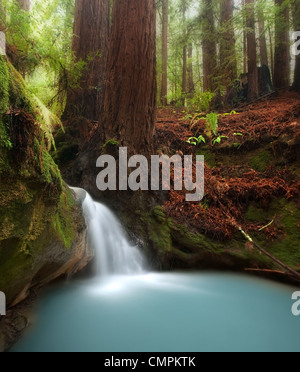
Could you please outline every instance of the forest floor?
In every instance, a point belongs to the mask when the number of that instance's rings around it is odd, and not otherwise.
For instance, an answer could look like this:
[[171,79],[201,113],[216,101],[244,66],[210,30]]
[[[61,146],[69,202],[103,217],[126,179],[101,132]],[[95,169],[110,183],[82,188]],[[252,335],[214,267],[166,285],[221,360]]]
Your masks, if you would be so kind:
[[[300,193],[300,158],[299,154],[300,138],[300,95],[288,93],[284,95],[261,100],[249,105],[244,105],[233,113],[219,116],[219,123],[218,136],[223,136],[220,144],[213,144],[211,139],[206,138],[206,144],[202,143],[198,146],[191,145],[186,141],[191,137],[205,136],[206,121],[195,115],[184,110],[170,108],[160,109],[157,116],[156,146],[160,153],[171,155],[177,152],[182,155],[196,154],[205,156],[205,196],[201,203],[185,203],[185,192],[171,191],[168,200],[162,207],[168,216],[196,231],[218,240],[232,239],[236,231],[236,225],[241,226],[248,233],[262,231],[267,239],[272,240],[281,239],[285,233],[283,226],[277,218],[276,213],[272,218],[265,216],[261,218],[249,218],[249,209],[254,202],[257,208],[261,210],[269,208],[274,198],[294,201],[300,209],[299,197]],[[300,217],[297,225],[300,227]]]

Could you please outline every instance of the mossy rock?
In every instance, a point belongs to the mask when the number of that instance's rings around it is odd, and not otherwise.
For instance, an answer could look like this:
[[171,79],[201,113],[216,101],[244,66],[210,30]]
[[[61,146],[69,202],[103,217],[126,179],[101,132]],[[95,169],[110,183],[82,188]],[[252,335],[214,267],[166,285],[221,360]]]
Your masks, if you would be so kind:
[[250,160],[250,164],[252,168],[258,172],[263,172],[272,164],[273,160],[273,158],[271,154],[267,149],[262,149],[264,150],[260,150],[258,154],[256,155]]
[[[1,136],[0,145],[0,290],[5,293],[9,304],[23,299],[29,287],[50,278],[68,271],[77,264],[76,256],[84,255],[78,249],[78,243],[85,227],[81,211],[75,202],[73,194],[63,182],[58,168],[48,151],[48,135],[43,128],[40,120],[45,111],[37,110],[34,98],[27,90],[25,83],[22,78],[5,58],[0,56],[0,132]],[[23,132],[27,142],[23,143],[22,153],[16,153],[19,149],[10,133],[12,133],[11,115],[15,115],[15,124],[19,126],[17,130]],[[8,115],[7,111],[10,107],[14,108]]]
[[272,201],[268,208],[262,208],[254,202],[250,205],[246,214],[247,219],[251,222],[255,222],[265,226],[271,222],[275,225],[278,230],[282,231],[282,234],[274,241],[266,238],[263,231],[254,233],[253,236],[265,249],[278,259],[295,270],[300,270],[300,208],[296,202],[280,198]]

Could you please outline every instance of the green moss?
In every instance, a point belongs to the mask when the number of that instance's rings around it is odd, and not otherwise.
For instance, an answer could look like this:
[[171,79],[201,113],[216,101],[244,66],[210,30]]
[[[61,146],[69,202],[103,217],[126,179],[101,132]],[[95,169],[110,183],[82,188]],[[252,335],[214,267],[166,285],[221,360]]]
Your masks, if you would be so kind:
[[246,213],[246,218],[251,222],[266,222],[270,216],[270,213],[268,209],[262,208],[255,204],[251,204],[248,209]]
[[260,244],[273,255],[284,263],[296,269],[299,269],[300,255],[300,235],[299,231],[300,215],[300,210],[295,203],[282,198],[273,201],[268,208],[261,208],[255,204],[250,205],[246,214],[247,219],[251,222],[256,222],[263,226],[274,220],[273,224],[275,224],[278,230],[282,230],[282,235],[278,237],[275,241],[267,240],[263,232],[258,231],[252,234],[256,241]]
[[[0,186],[0,289],[6,293],[10,301],[23,289],[25,284],[30,282],[33,276],[40,267],[47,256],[46,263],[51,265],[51,258],[48,254],[50,248],[54,250],[55,257],[65,254],[63,248],[70,249],[77,233],[77,228],[73,220],[75,204],[70,190],[64,185],[58,168],[47,150],[47,136],[42,128],[40,118],[45,112],[40,111],[31,94],[27,91],[26,86],[22,78],[11,65],[0,57],[0,79],[4,79],[9,75],[8,84],[0,84],[0,175],[1,179]],[[12,151],[7,144],[9,131],[5,123],[8,117],[5,112],[10,105],[15,109],[21,109],[32,115],[35,122],[34,131],[30,131],[31,137],[29,143],[33,145],[28,146],[27,153],[20,162],[13,161]]]
[[253,169],[259,172],[264,172],[268,167],[272,161],[272,156],[268,150],[261,150],[258,155],[254,156],[250,161],[250,164]]
[[299,270],[300,266],[300,233],[299,229],[300,219],[300,209],[292,202],[287,202],[284,200],[280,200],[278,206],[280,209],[279,222],[284,231],[285,235],[281,240],[277,241],[272,244],[272,253],[279,259],[290,266],[294,268]]
[[210,239],[204,235],[190,232],[187,227],[182,225],[178,225],[172,229],[172,234],[173,240],[182,248],[180,249],[185,249],[189,252],[204,252],[204,251],[218,254],[224,252],[224,245]]
[[53,216],[52,223],[53,227],[57,234],[59,238],[67,249],[70,249],[75,238],[75,234],[76,234],[73,221],[71,208],[75,205],[69,189],[64,191],[66,192],[61,195],[57,213]]
[[210,167],[213,168],[215,166],[216,162],[216,156],[211,150],[202,148],[204,149],[197,150],[197,155],[203,155],[205,159],[205,163]]
[[113,139],[112,139],[110,140],[109,140],[103,145],[102,149],[102,153],[103,155],[108,154],[116,154],[116,153],[117,150],[120,146],[119,142]]
[[8,64],[5,57],[4,56],[0,56],[0,122],[1,120],[1,115],[5,113],[9,109],[10,87],[10,80],[9,73]]
[[143,229],[142,235],[145,237],[145,242],[150,240],[152,245],[151,249],[160,252],[169,252],[172,248],[171,227],[170,229],[171,224],[170,220],[166,218],[162,209],[159,205],[152,210],[152,211],[145,214],[143,213],[140,218],[141,221],[140,228]]
[[163,210],[161,206],[156,206],[153,211],[153,215],[157,222],[162,224],[165,223],[166,219],[165,212],[164,214]]
[[115,147],[119,147],[120,146],[118,141],[114,140],[115,139],[111,139],[107,141],[103,146],[103,150],[104,150],[108,147],[111,146]]

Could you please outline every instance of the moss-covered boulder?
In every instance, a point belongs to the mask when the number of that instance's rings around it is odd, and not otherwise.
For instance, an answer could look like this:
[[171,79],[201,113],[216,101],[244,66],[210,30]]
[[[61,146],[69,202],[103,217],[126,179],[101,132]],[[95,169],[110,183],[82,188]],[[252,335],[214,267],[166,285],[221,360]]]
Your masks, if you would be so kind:
[[16,304],[25,298],[30,287],[44,284],[60,276],[81,268],[91,259],[91,254],[86,251],[85,236],[86,230],[80,207],[71,191],[63,182],[58,168],[49,154],[48,150],[51,139],[51,131],[47,129],[51,115],[28,92],[22,78],[5,58],[0,56],[0,290],[6,294],[8,305]]

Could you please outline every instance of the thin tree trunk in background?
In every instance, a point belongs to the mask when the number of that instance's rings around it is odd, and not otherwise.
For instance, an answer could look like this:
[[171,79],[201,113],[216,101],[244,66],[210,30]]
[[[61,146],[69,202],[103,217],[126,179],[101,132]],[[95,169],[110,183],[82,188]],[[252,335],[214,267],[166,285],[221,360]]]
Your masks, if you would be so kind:
[[185,106],[185,101],[187,93],[187,51],[186,36],[187,38],[186,31],[186,0],[182,0],[182,8],[184,33],[185,41],[184,39],[185,44],[183,47],[183,60],[182,79],[182,105]]
[[256,39],[255,30],[255,11],[254,0],[247,0],[245,1],[247,8],[247,34],[248,56],[248,100],[253,101],[258,98],[259,91],[258,82],[257,57]]
[[274,79],[274,59],[273,44],[272,35],[270,27],[268,29],[269,36],[270,50],[271,66],[272,79]]
[[31,0],[17,0],[20,5],[21,9],[26,10],[24,11],[29,11],[31,6]]
[[130,153],[151,154],[155,123],[157,90],[156,79],[156,6],[154,0],[115,0],[113,8],[113,22],[107,69],[107,82],[104,103],[104,111],[98,133],[103,143],[114,138],[122,146],[128,147]]
[[63,116],[66,119],[77,117],[83,117],[89,120],[98,121],[100,116],[104,95],[106,66],[109,46],[110,18],[110,0],[76,0],[74,27],[74,34],[72,46],[77,61],[81,60],[87,63],[85,67],[79,82],[79,88],[68,90],[66,109]]
[[237,62],[235,44],[235,35],[234,30],[233,21],[234,0],[221,0],[221,12],[220,21],[221,25],[220,46],[220,74],[222,77],[223,85],[229,89],[232,82],[237,79]]
[[188,47],[188,61],[187,65],[188,83],[188,93],[190,98],[192,98],[195,92],[194,78],[193,69],[193,45],[190,43]]
[[167,106],[168,102],[167,103],[168,87],[168,19],[169,5],[169,1],[167,0],[162,0],[162,19],[163,17],[162,26],[162,79],[161,98],[161,102],[162,106]]
[[275,46],[274,69],[274,87],[277,89],[289,89],[290,85],[290,52],[289,29],[289,7],[285,0],[275,0],[275,4],[278,8],[275,20]]
[[214,20],[214,15],[211,0],[204,0],[202,14],[202,29],[203,35],[202,40],[203,62],[203,90],[208,91],[215,92],[218,86],[215,79],[215,76],[217,72],[217,48],[215,39],[216,37],[215,27]]
[[265,30],[264,11],[261,9],[259,9],[258,16],[259,37],[260,57],[260,61],[262,67],[264,65],[269,66],[268,56],[267,47],[266,37]]
[[1,0],[0,1],[0,31],[4,32],[5,30],[6,13]]
[[[246,74],[247,74],[248,70],[248,58],[247,41],[246,24],[246,18],[244,14],[244,22],[243,39],[243,73]],[[243,0],[243,6],[245,6],[245,0]]]
[[[294,31],[300,31],[300,0],[293,0],[292,5],[293,21]],[[293,85],[293,89],[300,93],[300,55],[296,56],[295,66],[294,77]]]

